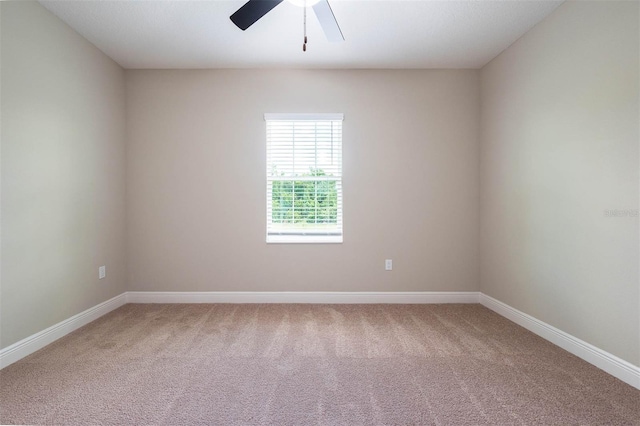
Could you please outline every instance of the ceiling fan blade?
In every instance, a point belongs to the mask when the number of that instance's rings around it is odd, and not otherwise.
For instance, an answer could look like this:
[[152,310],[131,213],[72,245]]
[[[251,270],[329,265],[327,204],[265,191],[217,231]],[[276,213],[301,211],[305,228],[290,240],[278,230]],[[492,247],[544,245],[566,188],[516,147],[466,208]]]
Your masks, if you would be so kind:
[[276,6],[284,0],[250,0],[230,16],[231,21],[237,26],[244,31]]
[[336,20],[332,10],[327,0],[321,0],[313,6],[314,11],[323,30],[329,42],[337,42],[344,41],[344,37]]

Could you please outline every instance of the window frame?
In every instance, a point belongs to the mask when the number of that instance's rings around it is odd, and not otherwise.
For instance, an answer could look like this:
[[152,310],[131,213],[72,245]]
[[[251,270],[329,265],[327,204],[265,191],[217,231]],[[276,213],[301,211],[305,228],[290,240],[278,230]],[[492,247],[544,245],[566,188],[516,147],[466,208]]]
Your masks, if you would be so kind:
[[[344,121],[344,114],[340,113],[264,113],[266,145],[266,204],[266,229],[265,235],[267,244],[304,244],[308,243],[315,244],[339,244],[343,243],[344,228],[343,223],[343,174],[342,149],[343,129],[341,124],[340,130],[339,147],[340,151],[339,174],[335,179],[313,179],[307,176],[293,176],[289,178],[273,179],[269,174],[269,152],[270,146],[268,125],[270,121],[285,121],[289,122],[302,121],[313,122]],[[328,180],[335,181],[338,187],[337,204],[336,232],[324,232],[312,228],[307,232],[287,232],[270,233],[270,225],[273,223],[270,197],[272,193],[271,185],[277,180],[284,181],[317,181]]]

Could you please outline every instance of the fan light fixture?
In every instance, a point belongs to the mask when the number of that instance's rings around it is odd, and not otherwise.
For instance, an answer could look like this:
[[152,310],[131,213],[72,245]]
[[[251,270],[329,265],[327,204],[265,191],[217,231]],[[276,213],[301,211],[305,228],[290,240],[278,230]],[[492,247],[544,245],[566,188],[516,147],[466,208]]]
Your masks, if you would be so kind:
[[318,3],[321,0],[286,0],[290,3],[296,6],[301,7],[310,7]]
[[[303,18],[304,36],[303,51],[306,51],[307,38],[306,33],[306,21],[307,9],[311,7],[319,22],[329,42],[335,42],[344,41],[344,37],[339,27],[328,0],[287,0],[287,2],[303,8]],[[239,28],[244,31],[285,0],[248,0],[245,4],[230,16],[231,21]]]

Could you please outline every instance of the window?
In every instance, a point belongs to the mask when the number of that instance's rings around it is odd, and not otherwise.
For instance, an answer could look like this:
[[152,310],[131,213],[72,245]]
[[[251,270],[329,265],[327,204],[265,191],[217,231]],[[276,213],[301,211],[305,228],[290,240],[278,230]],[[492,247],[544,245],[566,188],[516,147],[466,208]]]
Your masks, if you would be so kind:
[[265,114],[267,143],[267,243],[342,243],[342,114]]

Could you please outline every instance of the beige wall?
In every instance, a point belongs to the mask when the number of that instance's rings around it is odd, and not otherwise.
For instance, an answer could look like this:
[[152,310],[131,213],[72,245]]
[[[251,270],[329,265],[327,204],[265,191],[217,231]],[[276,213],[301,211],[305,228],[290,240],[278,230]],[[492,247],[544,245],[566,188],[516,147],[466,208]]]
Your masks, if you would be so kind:
[[[1,2],[1,85],[2,91],[1,202],[2,252],[0,294],[1,304],[0,347],[5,347],[125,291],[124,222],[124,122],[124,72],[119,66],[35,2]],[[103,264],[107,266],[107,279],[98,280],[97,268]]]
[[[639,2],[567,2],[482,70],[481,205],[481,291],[604,350],[640,366],[640,343],[639,230],[637,212],[639,205]],[[631,217],[606,217],[605,210],[631,210]]]
[[[479,73],[475,71],[309,71],[224,70],[178,71],[127,71],[128,134],[127,169],[128,284],[130,290],[173,291],[478,291],[478,179]],[[324,245],[265,244],[266,211],[265,126],[262,115],[267,112],[344,112],[344,243]],[[384,258],[394,259],[394,271],[384,272]]]

